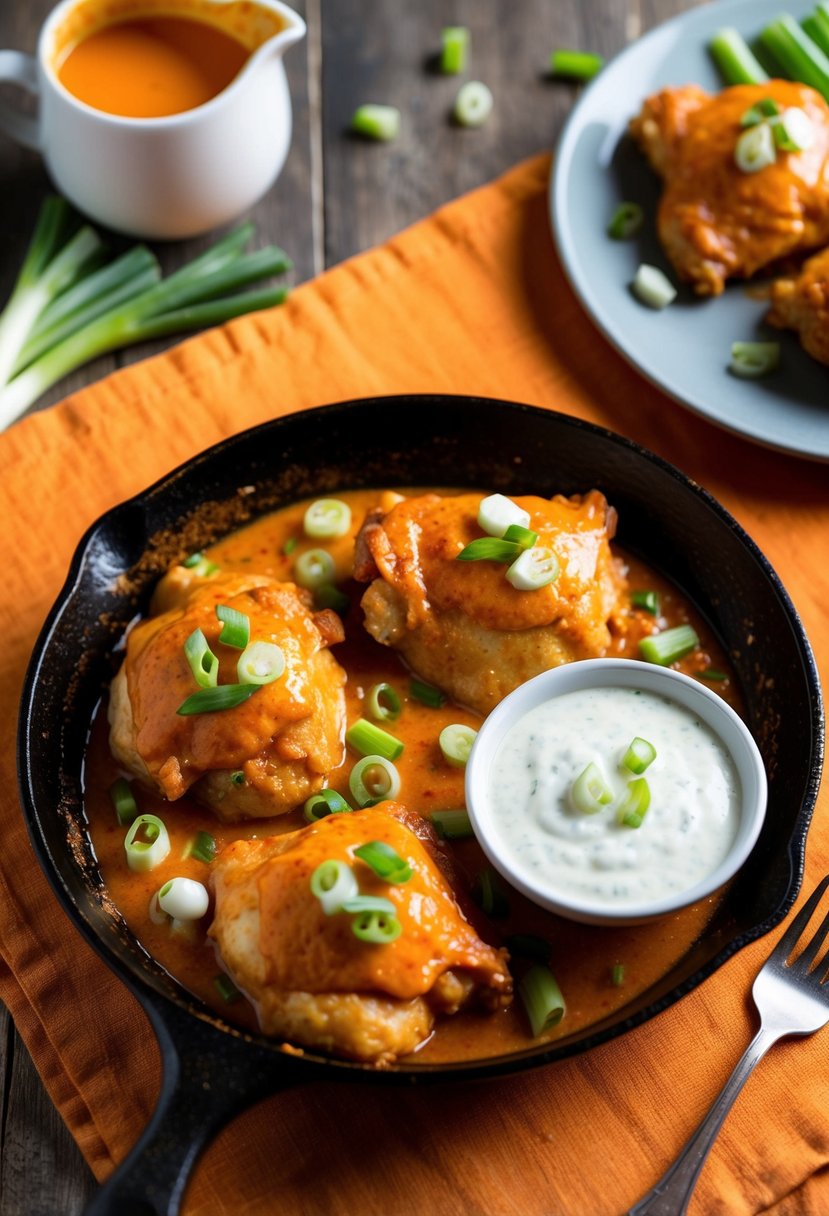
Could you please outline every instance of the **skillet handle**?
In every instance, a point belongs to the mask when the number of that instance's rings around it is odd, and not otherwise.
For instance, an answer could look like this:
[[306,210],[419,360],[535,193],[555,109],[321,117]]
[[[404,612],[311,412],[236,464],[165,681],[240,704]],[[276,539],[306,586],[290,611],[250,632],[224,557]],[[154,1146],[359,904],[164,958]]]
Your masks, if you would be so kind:
[[140,998],[158,1039],[162,1057],[162,1079],[160,1095],[152,1117],[133,1149],[89,1203],[83,1216],[177,1216],[191,1172],[211,1137],[237,1114],[263,1096],[299,1083],[301,1071],[293,1060],[248,1044],[244,1046],[195,1016],[165,1002],[163,1009],[143,993]]

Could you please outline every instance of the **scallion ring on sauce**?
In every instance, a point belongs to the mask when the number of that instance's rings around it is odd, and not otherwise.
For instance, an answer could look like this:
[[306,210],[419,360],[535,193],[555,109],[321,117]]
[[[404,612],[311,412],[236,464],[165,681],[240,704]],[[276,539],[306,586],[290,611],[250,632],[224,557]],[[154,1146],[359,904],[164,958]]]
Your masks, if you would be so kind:
[[130,825],[138,814],[138,807],[129,782],[124,777],[118,777],[110,787],[109,792],[119,823],[123,826]]
[[357,880],[351,868],[346,862],[331,858],[320,863],[313,872],[310,879],[310,890],[320,903],[325,916],[330,916],[339,912],[347,901],[356,896],[359,890]]
[[650,805],[651,796],[647,778],[640,777],[628,783],[623,800],[618,809],[617,815],[620,825],[635,828],[639,828]]
[[181,565],[185,568],[191,570],[196,577],[207,577],[214,573],[218,570],[218,566],[207,558],[204,554],[199,552],[192,554],[182,561]]
[[465,767],[477,734],[474,729],[466,725],[454,723],[446,726],[441,730],[438,741],[443,758],[450,764],[456,767]]
[[336,790],[325,788],[310,796],[306,801],[303,808],[304,817],[308,823],[315,823],[331,814],[350,813],[353,809],[344,798]]
[[237,673],[240,683],[244,685],[267,685],[279,679],[285,671],[286,662],[283,650],[277,644],[264,641],[254,641],[246,647],[237,662]]
[[644,212],[642,207],[634,202],[622,202],[617,207],[607,227],[607,235],[613,240],[627,240],[638,233],[644,223]]
[[231,684],[202,689],[188,697],[177,710],[177,714],[184,716],[208,712],[222,711],[236,707],[244,702],[259,689],[260,685],[247,682],[248,683]]
[[611,981],[614,986],[619,987],[623,985],[625,974],[625,968],[623,964],[618,963],[613,965],[611,973]]
[[304,513],[303,526],[306,535],[316,539],[332,539],[342,537],[349,532],[351,525],[351,510],[348,504],[339,499],[323,498],[311,503]]
[[519,980],[518,991],[528,1017],[533,1037],[537,1037],[556,1026],[562,1019],[566,1011],[566,1005],[560,988],[549,968],[540,964],[532,967]]
[[346,743],[361,755],[375,755],[383,757],[388,760],[397,760],[404,750],[404,742],[384,730],[373,723],[361,718],[348,729],[345,736]]
[[694,673],[694,674],[703,679],[717,682],[729,679],[727,673],[713,668],[708,668]]
[[209,833],[203,830],[199,830],[196,835],[190,847],[188,855],[199,861],[208,864],[214,860],[217,850],[217,843],[215,838]]
[[466,809],[434,810],[429,817],[432,824],[437,832],[439,837],[449,839],[464,839],[473,837],[474,833],[469,815]]
[[558,560],[551,549],[541,546],[535,546],[524,550],[508,568],[505,575],[506,579],[519,591],[533,591],[538,590],[552,583],[558,578],[560,569]]
[[659,593],[654,590],[633,590],[630,595],[630,599],[632,606],[647,612],[654,616],[658,616],[660,611],[660,600]]
[[396,940],[402,934],[402,927],[396,915],[377,911],[364,911],[355,917],[351,925],[352,931],[359,940],[371,944],[388,944]]
[[206,887],[198,881],[186,877],[176,876],[164,883],[157,894],[158,907],[166,914],[176,920],[185,921],[199,920],[206,914],[209,904],[209,896]]
[[637,775],[641,775],[656,758],[657,753],[653,744],[643,738],[635,736],[626,750],[621,762],[623,767]]
[[808,150],[814,142],[814,128],[811,120],[806,112],[800,107],[789,107],[778,117],[773,119],[769,122],[776,147],[782,151],[795,153]]
[[524,551],[523,546],[516,542],[492,537],[483,537],[472,541],[457,554],[457,560],[468,561],[488,560],[504,563],[513,561]]
[[502,538],[509,527],[515,525],[527,528],[530,522],[530,514],[505,495],[495,493],[482,499],[478,509],[477,522],[480,528],[490,536],[498,538]]
[[395,798],[399,792],[401,783],[398,771],[392,763],[381,755],[369,755],[362,758],[351,771],[349,778],[349,787],[353,796],[359,807],[363,808],[383,800]]
[[161,819],[151,814],[141,814],[134,820],[128,831],[124,842],[127,864],[133,872],[147,872],[153,870],[166,858],[170,851],[170,839],[165,825]]
[[642,658],[649,662],[664,666],[670,665],[694,650],[700,645],[699,637],[691,625],[682,624],[640,640],[638,648]]
[[402,703],[395,689],[386,681],[372,686],[366,695],[365,704],[368,711],[375,720],[392,722],[398,719],[402,711]]
[[370,841],[354,849],[354,856],[358,858],[371,868],[377,876],[392,884],[407,882],[412,875],[412,866],[389,845],[382,841]]
[[575,809],[584,814],[594,814],[613,800],[613,792],[596,763],[591,761],[582,771],[572,784],[569,791],[570,800]]
[[230,978],[225,973],[221,973],[214,978],[214,985],[221,998],[228,1004],[232,1003],[239,999],[242,994]]
[[416,678],[412,678],[409,687],[409,696],[431,708],[439,708],[444,704],[446,699],[441,690]]
[[740,119],[740,127],[747,128],[755,126],[768,118],[779,116],[780,108],[773,98],[767,97],[758,102],[743,113]]
[[342,906],[342,911],[355,915],[365,912],[378,912],[388,914],[394,914],[396,910],[395,906],[389,899],[379,896],[357,894],[346,899]]
[[530,529],[518,524],[512,524],[507,529],[502,539],[519,544],[524,550],[533,547],[536,543],[538,539],[538,534]]
[[236,787],[242,787],[245,783],[245,776],[243,770],[233,770],[230,775],[230,783]]
[[731,347],[731,359],[727,369],[734,375],[744,379],[754,379],[768,374],[779,367],[781,350],[780,343],[772,341],[735,341]]
[[247,615],[226,605],[219,605],[215,608],[216,616],[223,626],[219,636],[219,642],[236,649],[242,650],[248,645],[250,638],[250,621]]
[[328,584],[333,583],[336,573],[336,567],[333,559],[327,551],[322,549],[310,549],[299,556],[294,563],[293,570],[294,578],[298,585],[309,590],[314,590]]
[[194,678],[199,686],[204,689],[216,687],[218,679],[219,661],[216,655],[212,651],[202,630],[198,627],[189,635],[184,644],[184,653]]
[[752,174],[758,172],[776,162],[776,147],[773,134],[767,122],[762,122],[744,130],[737,141],[734,153],[734,161],[742,173]]

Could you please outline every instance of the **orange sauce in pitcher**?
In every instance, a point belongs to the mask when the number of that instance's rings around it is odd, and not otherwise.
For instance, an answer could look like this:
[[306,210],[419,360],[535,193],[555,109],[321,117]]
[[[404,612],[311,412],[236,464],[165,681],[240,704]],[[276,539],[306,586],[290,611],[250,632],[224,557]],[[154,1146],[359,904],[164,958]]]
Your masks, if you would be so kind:
[[106,113],[135,118],[164,117],[194,109],[221,93],[239,73],[249,57],[249,49],[226,32],[199,20],[163,15],[124,21],[101,28],[79,41],[67,54],[57,72],[63,86],[82,102]]

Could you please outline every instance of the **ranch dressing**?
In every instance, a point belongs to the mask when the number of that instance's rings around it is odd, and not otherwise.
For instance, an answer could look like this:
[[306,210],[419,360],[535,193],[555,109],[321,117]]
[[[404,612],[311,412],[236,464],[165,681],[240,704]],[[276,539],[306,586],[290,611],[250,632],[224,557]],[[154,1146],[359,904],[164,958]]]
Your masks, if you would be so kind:
[[[610,908],[639,905],[684,891],[712,873],[728,853],[738,826],[740,785],[732,759],[714,732],[691,711],[657,694],[622,686],[573,690],[532,709],[511,727],[499,746],[491,768],[494,847],[520,879],[564,898]],[[620,764],[635,735],[650,741],[658,754],[643,774],[650,788],[650,805],[638,829],[619,824],[618,809],[628,782],[637,778]],[[590,814],[574,808],[569,794],[574,781],[591,761],[597,765],[614,796],[611,803]]]

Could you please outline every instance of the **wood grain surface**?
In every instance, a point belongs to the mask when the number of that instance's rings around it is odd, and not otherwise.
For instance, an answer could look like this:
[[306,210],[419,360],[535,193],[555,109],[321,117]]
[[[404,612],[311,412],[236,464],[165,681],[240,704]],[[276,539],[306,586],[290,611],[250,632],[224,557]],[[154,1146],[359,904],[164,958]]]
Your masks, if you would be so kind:
[[[294,5],[308,23],[308,38],[287,53],[286,63],[294,108],[294,138],[288,161],[277,183],[251,213],[258,245],[276,241],[294,260],[293,282],[298,282],[389,237],[444,202],[495,177],[520,159],[552,146],[579,88],[548,77],[548,54],[557,46],[590,49],[608,57],[657,23],[694,6],[692,0],[458,0],[423,0],[409,5],[381,0],[300,0]],[[71,1216],[81,1210],[94,1187],[92,1176],[49,1100],[7,1014],[0,1010],[0,1066],[3,1078],[0,1123],[0,1216]],[[0,301],[6,298],[29,237],[37,207],[50,186],[38,155],[18,148],[0,134]],[[480,130],[460,130],[449,118],[459,82],[436,72],[434,64],[441,28],[448,23],[468,25],[472,36],[474,77],[488,82],[497,103],[490,122]],[[39,27],[53,0],[4,0],[0,6],[0,47],[33,52]],[[390,102],[403,110],[402,133],[394,145],[363,142],[347,132],[355,105],[365,101]],[[99,359],[60,383],[37,404],[40,409],[117,367],[161,349],[162,342]],[[193,256],[208,242],[204,240],[161,245],[155,250],[168,270]],[[21,93],[0,85],[0,96],[21,104]]]

